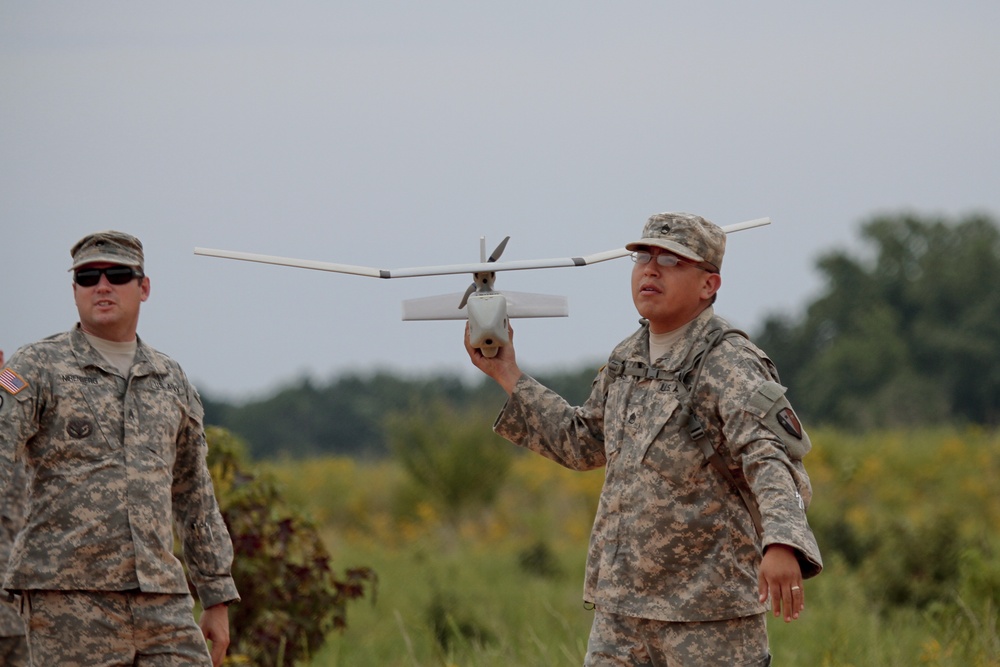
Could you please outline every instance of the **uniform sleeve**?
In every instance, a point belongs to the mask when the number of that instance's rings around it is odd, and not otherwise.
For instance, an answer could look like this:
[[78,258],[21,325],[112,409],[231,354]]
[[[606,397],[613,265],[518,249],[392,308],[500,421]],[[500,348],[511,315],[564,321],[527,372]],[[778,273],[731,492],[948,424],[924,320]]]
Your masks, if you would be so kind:
[[0,489],[6,488],[14,473],[15,460],[20,457],[28,440],[37,432],[37,410],[40,388],[30,355],[17,351],[4,368],[5,378],[0,385]]
[[565,399],[527,375],[522,375],[494,425],[495,432],[513,443],[531,450],[572,470],[584,471],[603,467],[606,462],[603,432],[604,399],[601,378],[596,381],[587,402],[581,407],[571,407]]
[[[15,467],[13,476],[0,497],[0,558],[0,567],[6,568],[14,541],[23,524],[25,504],[27,495],[26,472],[23,464],[18,463]],[[24,624],[14,607],[6,604],[6,593],[0,590],[0,595],[5,597],[0,603],[0,637],[22,636],[25,632]]]
[[195,390],[189,386],[189,412],[178,438],[173,490],[173,506],[175,523],[183,548],[183,554],[190,578],[204,607],[240,600],[231,573],[234,553],[231,539],[218,505],[206,460],[207,448],[203,424],[203,407]]
[[768,369],[761,360],[745,353],[739,354],[735,359],[730,355],[722,355],[721,364],[728,367],[728,383],[716,383],[721,389],[719,408],[723,421],[723,437],[728,446],[728,452],[741,468],[759,506],[763,530],[762,547],[781,543],[795,548],[804,578],[817,575],[823,567],[818,545],[807,520],[806,511],[811,495],[809,480],[801,460],[805,446],[777,425],[774,416],[788,405],[783,388],[774,381]]
[[[3,492],[0,496],[0,525],[2,525],[3,534],[0,538],[8,548],[23,525],[25,513],[25,505],[27,501],[27,472],[22,462],[17,462],[14,466],[12,475],[9,482],[3,488]],[[0,547],[0,560],[5,562],[8,555]]]

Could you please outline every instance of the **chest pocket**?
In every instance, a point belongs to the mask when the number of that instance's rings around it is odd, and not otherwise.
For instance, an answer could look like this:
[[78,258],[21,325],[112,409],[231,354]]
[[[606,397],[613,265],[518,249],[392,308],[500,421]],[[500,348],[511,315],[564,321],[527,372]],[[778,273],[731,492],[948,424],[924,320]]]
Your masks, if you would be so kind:
[[609,454],[621,452],[635,460],[640,459],[653,439],[673,416],[679,406],[676,396],[669,389],[672,384],[657,380],[638,380],[624,376],[613,383],[608,392],[605,408],[605,432],[606,450]]
[[624,437],[629,396],[631,392],[632,383],[623,378],[618,378],[609,386],[605,402],[605,412],[604,416],[605,430],[605,450],[609,465],[618,455],[622,447],[622,441]]
[[174,388],[153,379],[137,383],[133,386],[133,394],[126,417],[142,450],[155,456],[163,465],[172,466],[176,456],[176,444],[181,430],[184,426],[187,415],[186,407]]
[[106,399],[101,391],[94,392],[79,384],[67,382],[55,386],[49,399],[42,409],[41,422],[45,437],[34,438],[27,445],[27,454],[30,459],[46,469],[54,471],[69,469],[83,463],[99,462],[116,453],[115,434],[121,432],[121,405]]
[[642,464],[656,472],[672,486],[687,486],[694,479],[702,475],[705,461],[699,449],[686,436],[677,418],[680,407],[678,396],[672,392],[656,392],[655,401],[650,401],[648,407],[651,411],[645,415],[646,427],[643,446]]

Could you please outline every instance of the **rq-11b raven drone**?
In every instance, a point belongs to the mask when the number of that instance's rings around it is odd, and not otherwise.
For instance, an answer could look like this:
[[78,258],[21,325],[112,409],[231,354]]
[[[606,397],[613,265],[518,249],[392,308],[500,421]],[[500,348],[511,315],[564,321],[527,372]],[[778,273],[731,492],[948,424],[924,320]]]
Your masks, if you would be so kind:
[[[465,292],[405,300],[402,304],[402,320],[433,320],[468,319],[472,346],[481,350],[484,356],[494,357],[500,347],[509,344],[508,318],[568,317],[568,300],[562,296],[507,291],[501,292],[493,289],[497,271],[503,271],[585,266],[626,256],[630,252],[622,248],[600,252],[586,256],[530,260],[498,261],[509,240],[508,235],[487,258],[485,237],[480,238],[480,263],[387,269],[323,262],[217,249],[195,248],[194,254],[386,279],[471,273],[474,279]],[[770,224],[769,217],[721,227],[728,233]]]

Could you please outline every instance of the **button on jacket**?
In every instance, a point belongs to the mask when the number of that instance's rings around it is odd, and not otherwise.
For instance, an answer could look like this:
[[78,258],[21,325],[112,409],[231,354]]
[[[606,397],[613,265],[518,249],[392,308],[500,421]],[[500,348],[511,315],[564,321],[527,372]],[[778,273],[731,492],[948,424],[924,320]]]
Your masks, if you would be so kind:
[[138,340],[136,357],[125,379],[88,342],[78,324],[75,329],[21,348],[6,364],[28,385],[15,394],[0,392],[0,484],[9,481],[15,456],[22,455],[29,473],[29,496],[24,527],[14,544],[4,586],[8,590],[83,590],[118,591],[138,588],[142,592],[181,594],[189,592],[183,568],[174,551],[174,525],[180,539],[190,578],[204,607],[239,599],[230,571],[233,557],[232,543],[218,507],[206,462],[207,448],[203,428],[203,409],[199,396],[175,361]]
[[[778,542],[796,548],[805,578],[817,574],[822,567],[819,551],[801,505],[796,480],[807,482],[803,468],[789,457],[783,435],[766,426],[752,400],[764,383],[778,381],[766,355],[743,337],[726,338],[708,356],[692,406],[708,436],[733,469],[742,470],[761,510],[764,536],[759,538],[743,499],[710,464],[676,419],[680,404],[677,383],[655,377],[637,377],[613,372],[614,363],[600,370],[586,403],[576,408],[528,376],[523,374],[494,426],[498,434],[574,470],[607,469],[589,547],[584,597],[606,612],[665,621],[701,621],[727,619],[762,613],[768,608],[758,600],[757,577],[764,546]],[[684,336],[665,357],[652,364],[657,370],[678,371],[692,347],[705,338],[710,327],[725,323],[708,309],[696,318]],[[648,326],[643,326],[615,349],[610,359],[648,366]]]

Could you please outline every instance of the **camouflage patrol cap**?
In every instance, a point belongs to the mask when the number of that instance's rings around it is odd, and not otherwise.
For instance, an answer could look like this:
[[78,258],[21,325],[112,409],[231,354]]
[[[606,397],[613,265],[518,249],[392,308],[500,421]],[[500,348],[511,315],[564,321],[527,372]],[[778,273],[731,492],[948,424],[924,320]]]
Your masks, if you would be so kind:
[[626,249],[634,251],[646,247],[658,247],[690,260],[709,264],[717,271],[721,270],[726,242],[726,234],[720,227],[700,216],[686,213],[667,212],[651,216],[646,223],[640,240],[626,245]]
[[108,230],[87,235],[76,243],[71,250],[72,263],[71,271],[90,263],[104,262],[143,269],[144,263],[143,247],[138,238],[122,232]]

